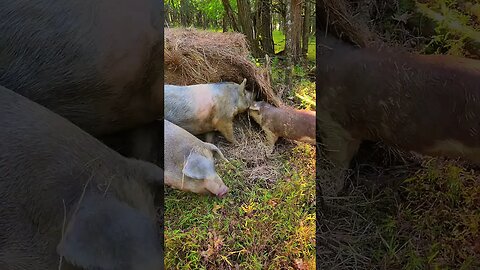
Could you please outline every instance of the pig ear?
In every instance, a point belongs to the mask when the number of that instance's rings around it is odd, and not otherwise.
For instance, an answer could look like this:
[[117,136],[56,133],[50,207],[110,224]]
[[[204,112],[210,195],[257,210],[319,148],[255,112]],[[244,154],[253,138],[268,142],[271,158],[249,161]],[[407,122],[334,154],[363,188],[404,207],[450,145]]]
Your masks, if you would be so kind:
[[205,179],[209,177],[213,174],[215,174],[214,166],[213,161],[202,155],[195,153],[191,153],[187,158],[186,162],[182,171],[183,174],[191,178],[201,180]]
[[127,265],[136,270],[145,269],[160,269],[164,265],[161,260],[163,253],[163,245],[155,221],[143,213],[113,198],[109,198],[99,195],[90,194],[81,199],[81,203],[70,219],[67,227],[57,248],[57,252],[67,262],[83,269],[124,269]]
[[240,87],[241,91],[245,92],[246,84],[247,80],[245,77],[240,85]]
[[204,146],[205,145],[207,149],[211,150],[215,158],[220,159],[228,163],[230,162],[224,157],[224,156],[220,149],[214,145],[213,144],[204,142]]

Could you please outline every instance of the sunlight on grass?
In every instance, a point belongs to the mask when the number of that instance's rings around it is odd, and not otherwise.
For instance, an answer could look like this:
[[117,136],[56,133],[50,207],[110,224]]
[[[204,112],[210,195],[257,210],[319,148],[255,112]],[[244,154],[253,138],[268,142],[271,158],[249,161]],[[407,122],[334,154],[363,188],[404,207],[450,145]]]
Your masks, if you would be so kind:
[[242,269],[279,269],[290,265],[301,264],[313,267],[315,263],[314,255],[315,247],[315,150],[312,146],[301,144],[292,149],[292,154],[283,158],[283,167],[279,168],[283,175],[272,187],[266,187],[264,183],[253,186],[245,186],[240,176],[246,165],[239,161],[234,161],[235,168],[224,169],[220,172],[226,184],[232,189],[232,193],[223,199],[196,195],[170,190],[165,199],[165,241],[166,246],[165,261],[166,269],[225,269],[237,265]]

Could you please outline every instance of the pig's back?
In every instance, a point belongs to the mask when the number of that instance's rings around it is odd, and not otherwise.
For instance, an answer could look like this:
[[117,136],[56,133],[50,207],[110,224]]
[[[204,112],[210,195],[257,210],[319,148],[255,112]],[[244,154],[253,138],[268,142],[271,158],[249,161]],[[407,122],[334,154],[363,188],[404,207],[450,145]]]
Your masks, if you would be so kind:
[[385,52],[363,49],[352,49],[345,52],[336,52],[320,61],[318,86],[321,90],[318,97],[320,112],[331,114],[332,118],[359,139],[376,140],[380,139],[408,150],[432,147],[432,142],[450,140],[460,141],[470,147],[480,147],[480,142],[477,135],[470,132],[480,130],[480,126],[476,118],[471,116],[480,114],[480,61],[441,55],[417,55],[413,54]]
[[202,85],[182,86],[165,85],[164,95],[165,97],[164,105],[165,109],[165,119],[184,129],[193,134],[199,134],[213,130],[212,120],[215,115],[216,104],[215,103],[216,97],[219,93],[218,88],[205,84]]
[[310,138],[315,138],[316,136],[316,113],[315,111],[305,110],[297,110],[295,115],[295,119],[296,117],[299,124],[298,128],[301,128],[302,131],[304,131],[302,135],[306,136]]
[[314,111],[300,110],[285,107],[279,108],[272,106],[269,113],[270,125],[273,132],[281,137],[284,137],[298,140],[305,137],[315,138],[315,127],[316,119]]
[[164,143],[164,153],[165,171],[170,170],[168,168],[183,167],[183,163],[186,158],[192,150],[198,147],[201,147],[202,143],[199,139],[184,129],[167,120],[164,120],[164,130],[165,134]]
[[21,163],[27,166],[21,170],[22,179],[31,177],[32,186],[36,185],[39,179],[52,182],[51,188],[56,188],[56,184],[64,184],[73,185],[77,184],[70,176],[78,176],[81,169],[85,170],[86,163],[93,160],[110,160],[114,164],[123,160],[121,156],[105,146],[99,141],[64,118],[10,90],[0,86],[0,125],[2,129],[0,136],[0,150],[1,170],[6,173],[0,175],[10,177],[15,173],[19,173],[16,167]]

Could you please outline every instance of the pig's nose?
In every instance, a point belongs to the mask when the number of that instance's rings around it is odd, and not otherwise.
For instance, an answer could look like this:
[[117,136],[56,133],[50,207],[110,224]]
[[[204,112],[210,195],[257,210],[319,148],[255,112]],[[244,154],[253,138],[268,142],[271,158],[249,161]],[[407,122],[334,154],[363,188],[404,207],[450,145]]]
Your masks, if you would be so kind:
[[222,198],[228,191],[229,190],[228,187],[224,186],[223,186],[217,194],[217,197]]

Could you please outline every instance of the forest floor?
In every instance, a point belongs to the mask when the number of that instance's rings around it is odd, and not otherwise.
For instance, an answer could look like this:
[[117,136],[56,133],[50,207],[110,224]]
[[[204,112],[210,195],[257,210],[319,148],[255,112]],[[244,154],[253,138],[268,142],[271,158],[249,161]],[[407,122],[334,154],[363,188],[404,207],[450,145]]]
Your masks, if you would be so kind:
[[[324,269],[480,269],[480,170],[461,162],[420,156],[396,151],[380,144],[365,144],[354,164],[348,190],[343,196],[325,199],[329,208],[319,209],[319,235],[318,267]],[[413,52],[464,55],[468,54],[465,48],[467,38],[460,32],[451,31],[444,22],[437,24],[431,36],[420,35],[405,24],[394,19],[399,18],[402,14],[413,13],[414,1],[404,0],[399,1],[389,0],[382,6],[376,6],[376,14],[368,18],[370,28],[377,32],[384,41],[402,46]],[[460,4],[468,1],[427,0],[421,2],[437,12],[444,14],[449,22],[455,22],[479,32],[478,18],[465,10]],[[375,1],[365,1],[371,3],[370,7],[361,7],[365,9],[375,7]],[[329,173],[320,169],[320,175]]]
[[[230,189],[229,193],[222,199],[167,189],[165,199],[165,269],[315,269],[315,147],[305,144],[279,140],[272,156],[267,157],[264,134],[254,121],[244,115],[239,117],[235,123],[235,135],[240,144],[236,145],[228,144],[221,136],[217,136],[217,144],[231,164],[217,166],[219,174]],[[289,88],[284,85],[285,69],[278,58],[272,58],[271,69],[273,87],[289,105],[299,108],[315,110],[315,81],[307,72],[316,65],[311,60],[294,68],[293,87]],[[275,43],[280,47],[284,42],[281,35],[276,34]],[[308,55],[316,55],[311,50]],[[310,48],[315,50],[315,43]]]

